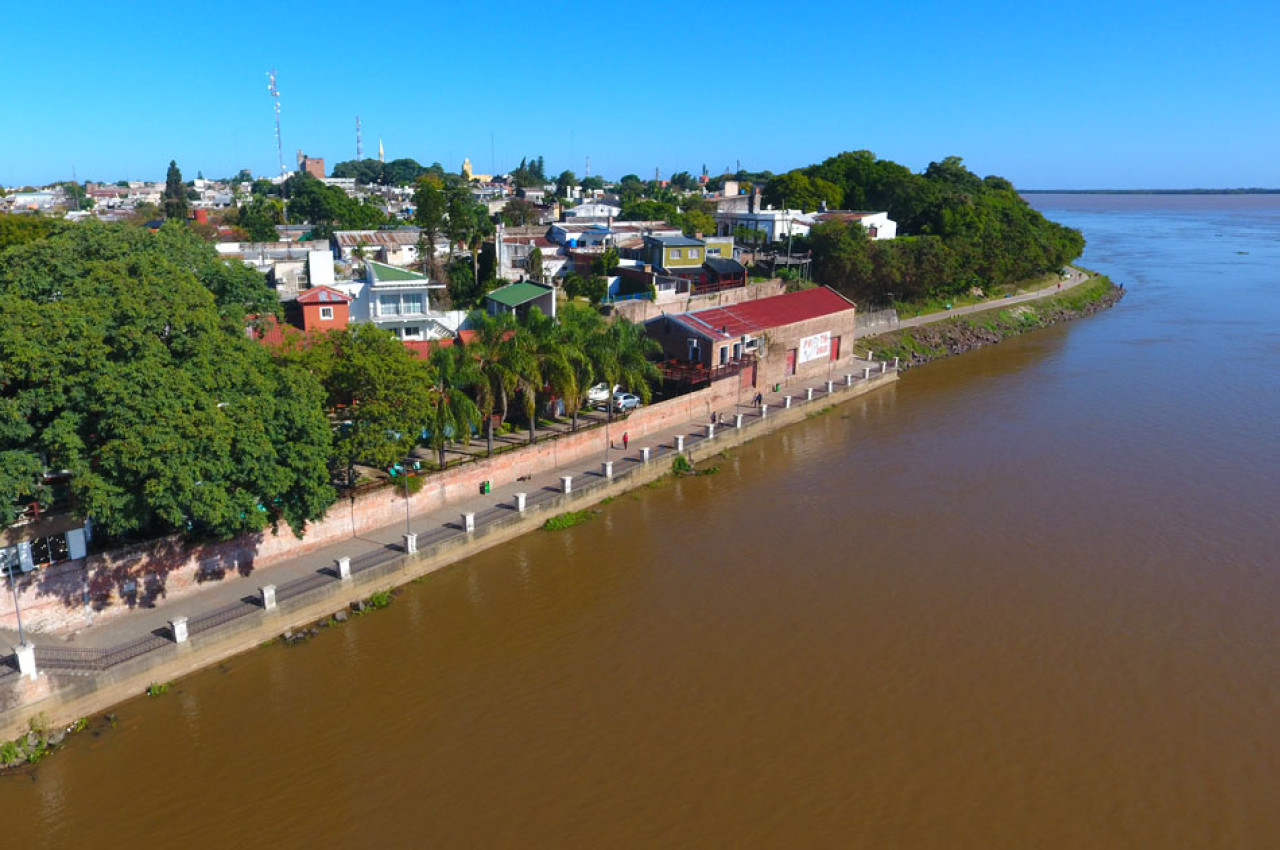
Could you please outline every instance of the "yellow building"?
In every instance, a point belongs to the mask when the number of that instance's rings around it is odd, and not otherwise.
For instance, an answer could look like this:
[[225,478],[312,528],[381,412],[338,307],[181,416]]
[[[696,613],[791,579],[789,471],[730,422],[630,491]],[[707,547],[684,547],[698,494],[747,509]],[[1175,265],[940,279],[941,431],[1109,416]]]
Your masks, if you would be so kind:
[[461,170],[462,176],[468,181],[477,180],[481,182],[488,182],[492,180],[492,175],[482,174],[477,174],[473,173],[471,164],[469,158],[465,158]]

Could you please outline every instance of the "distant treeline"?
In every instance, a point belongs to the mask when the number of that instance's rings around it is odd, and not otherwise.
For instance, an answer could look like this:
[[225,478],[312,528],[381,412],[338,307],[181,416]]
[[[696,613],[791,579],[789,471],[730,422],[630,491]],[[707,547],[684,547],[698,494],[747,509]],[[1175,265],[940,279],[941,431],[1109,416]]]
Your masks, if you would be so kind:
[[1080,232],[1048,220],[1024,200],[1008,180],[997,176],[980,177],[967,169],[959,157],[948,157],[919,173],[865,151],[845,152],[818,164],[774,178],[765,194],[784,192],[790,205],[826,202],[828,206],[859,210],[884,210],[898,223],[900,236],[893,240],[872,240],[859,223],[834,219],[814,227],[810,235],[815,281],[834,287],[862,305],[921,300],[1012,283],[1057,270],[1082,253],[1085,242]]
[[1217,189],[1205,188],[1175,189],[1025,189],[1019,190],[1021,194],[1071,194],[1094,195],[1254,195],[1280,194],[1280,188],[1266,188],[1251,187],[1247,188],[1221,188]]

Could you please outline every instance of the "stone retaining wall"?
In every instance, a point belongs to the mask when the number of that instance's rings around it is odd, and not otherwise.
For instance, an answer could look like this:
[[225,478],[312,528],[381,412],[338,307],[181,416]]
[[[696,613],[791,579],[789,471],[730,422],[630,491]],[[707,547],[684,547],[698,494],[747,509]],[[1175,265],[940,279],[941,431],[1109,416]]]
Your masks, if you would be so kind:
[[[64,562],[18,579],[19,601],[24,627],[34,632],[53,632],[79,627],[141,607],[152,607],[162,601],[183,598],[210,583],[247,576],[255,570],[403,520],[405,515],[404,492],[389,486],[336,502],[323,519],[309,525],[301,540],[284,527],[277,535],[269,531],[220,543],[191,546],[176,536]],[[489,481],[494,488],[515,482],[522,476],[541,474],[605,449],[606,428],[592,427],[429,475],[420,491],[409,498],[412,515],[429,513],[478,495],[481,482]],[[616,443],[626,430],[633,445],[641,446],[648,436],[683,423],[705,419],[713,408],[721,410],[737,402],[738,381],[726,380],[684,396],[640,408],[615,422],[610,432]],[[12,593],[0,594],[0,628],[17,629]]]

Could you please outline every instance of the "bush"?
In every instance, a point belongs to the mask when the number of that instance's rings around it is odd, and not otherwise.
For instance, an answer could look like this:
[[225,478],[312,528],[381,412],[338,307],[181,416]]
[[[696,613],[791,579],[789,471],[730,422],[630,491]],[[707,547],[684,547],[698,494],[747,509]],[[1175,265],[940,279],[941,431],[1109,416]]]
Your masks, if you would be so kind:
[[564,513],[548,519],[542,526],[543,530],[550,531],[564,530],[586,522],[593,518],[594,514],[590,511],[584,510]]

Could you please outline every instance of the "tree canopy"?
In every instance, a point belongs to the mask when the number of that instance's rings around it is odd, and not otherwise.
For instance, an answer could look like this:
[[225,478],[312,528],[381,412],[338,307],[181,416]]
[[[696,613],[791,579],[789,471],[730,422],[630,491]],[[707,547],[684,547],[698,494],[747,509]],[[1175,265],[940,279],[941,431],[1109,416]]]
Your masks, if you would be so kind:
[[883,303],[891,292],[897,301],[960,293],[975,285],[1009,284],[1060,268],[1083,252],[1084,240],[1080,232],[1050,221],[1025,202],[1008,180],[996,176],[978,177],[955,156],[930,164],[921,175],[867,151],[844,152],[821,163],[774,178],[763,195],[767,199],[801,188],[825,183],[838,189],[844,209],[886,210],[903,235],[893,240],[871,241],[857,222],[833,221],[815,227],[811,235],[815,280],[835,287],[856,300]]
[[187,190],[175,161],[171,160],[167,174],[165,188],[162,195],[162,207],[165,218],[169,219],[186,220],[188,213],[188,201]]
[[0,316],[0,505],[28,495],[45,468],[69,470],[78,514],[92,518],[102,532],[116,538],[183,532],[220,539],[283,521],[299,533],[307,520],[321,516],[333,498],[324,461],[329,429],[320,409],[319,385],[301,371],[279,367],[243,330],[245,303],[261,294],[234,270],[216,273],[216,255],[181,225],[169,224],[155,235],[137,228],[87,223],[45,240],[4,252],[0,288],[7,307]]

